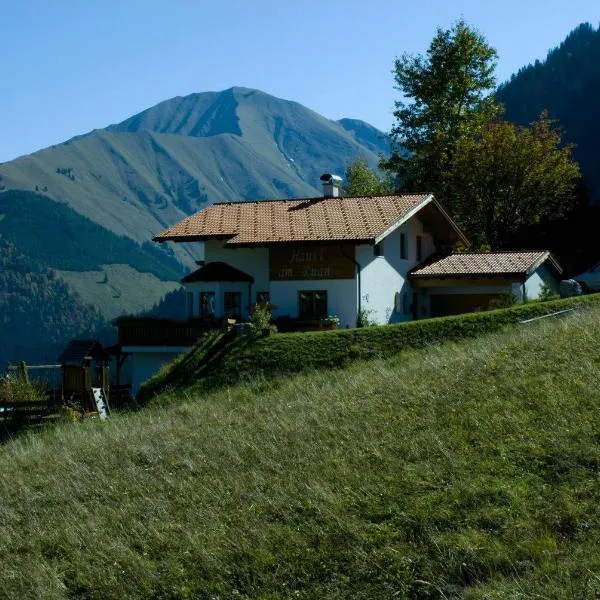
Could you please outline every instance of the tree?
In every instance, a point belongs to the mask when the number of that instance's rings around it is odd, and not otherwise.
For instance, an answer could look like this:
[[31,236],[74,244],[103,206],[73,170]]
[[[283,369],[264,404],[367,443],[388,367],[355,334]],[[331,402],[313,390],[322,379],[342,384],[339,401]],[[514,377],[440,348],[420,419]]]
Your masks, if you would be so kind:
[[364,157],[358,157],[355,161],[347,166],[345,174],[346,182],[343,188],[343,194],[346,196],[367,196],[387,194],[392,193],[394,188],[391,176],[380,177],[377,173],[369,168],[367,161]]
[[447,184],[447,175],[452,166],[455,147],[460,139],[477,135],[488,122],[500,111],[492,96],[495,84],[494,72],[496,53],[479,33],[461,20],[448,30],[438,30],[430,45],[426,57],[405,55],[395,61],[394,71],[397,88],[410,102],[397,101],[394,115],[397,121],[391,132],[393,151],[390,159],[382,161],[382,166],[398,175],[401,188],[407,191],[432,191],[452,212],[453,196]]
[[475,248],[503,249],[511,246],[511,241],[521,228],[534,226],[545,220],[555,219],[564,215],[576,204],[576,189],[580,176],[579,167],[572,157],[572,145],[561,146],[561,132],[545,113],[529,127],[521,127],[500,121],[487,125],[478,137],[464,137],[457,142],[454,153],[452,169],[447,178],[457,200],[452,213],[464,230]]

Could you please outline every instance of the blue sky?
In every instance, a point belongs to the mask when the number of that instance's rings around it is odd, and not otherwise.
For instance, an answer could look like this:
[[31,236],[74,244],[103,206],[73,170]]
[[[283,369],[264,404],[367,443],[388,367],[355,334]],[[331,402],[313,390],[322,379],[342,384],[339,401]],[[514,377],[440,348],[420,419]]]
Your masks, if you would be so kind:
[[507,0],[498,3],[481,0],[370,0],[306,0],[291,2],[284,0],[101,0],[0,0],[0,64],[2,83],[0,94],[0,163],[80,134],[114,123],[170,97],[208,90],[221,90],[236,85],[257,88],[280,97],[295,100],[332,119],[344,117],[361,118],[386,131],[393,125],[392,108],[397,97],[391,72],[395,58],[404,53],[424,53],[437,27],[447,28],[460,17],[480,30],[499,53],[497,75],[500,82],[520,67],[544,55],[581,22],[588,21],[597,26],[600,21],[599,0]]

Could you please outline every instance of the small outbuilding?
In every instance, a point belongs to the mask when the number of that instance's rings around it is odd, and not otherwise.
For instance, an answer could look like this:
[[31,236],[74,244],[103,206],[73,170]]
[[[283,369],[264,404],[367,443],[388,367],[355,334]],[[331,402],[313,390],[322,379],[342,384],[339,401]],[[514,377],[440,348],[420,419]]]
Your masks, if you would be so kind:
[[501,303],[504,298],[509,297],[517,302],[538,299],[545,288],[554,293],[558,293],[562,269],[549,251],[509,251],[486,253],[460,253],[438,257],[433,257],[409,271],[408,277],[414,290],[429,297],[430,316],[452,315],[491,308]]
[[109,368],[111,360],[111,356],[105,348],[96,340],[71,340],[58,359],[62,369],[63,396],[67,399],[81,403],[82,407],[89,410],[95,410],[93,399],[92,388],[101,388],[108,399],[110,384]]

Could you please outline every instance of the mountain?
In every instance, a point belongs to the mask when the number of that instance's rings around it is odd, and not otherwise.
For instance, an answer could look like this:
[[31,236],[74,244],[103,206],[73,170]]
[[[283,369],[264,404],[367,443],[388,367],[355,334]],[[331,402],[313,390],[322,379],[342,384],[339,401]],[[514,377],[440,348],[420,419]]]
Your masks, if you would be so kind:
[[586,22],[574,29],[558,47],[550,51],[544,61],[538,61],[521,69],[497,90],[497,99],[505,105],[507,120],[524,126],[536,119],[544,110],[548,110],[549,116],[558,120],[564,131],[564,140],[576,144],[574,153],[589,187],[592,199],[596,204],[600,203],[600,146],[598,139],[600,132],[600,71],[598,67],[600,60],[600,28],[596,29]]
[[[277,98],[257,90],[236,87],[220,92],[205,92],[167,100],[125,120],[0,165],[0,234],[38,268],[50,269],[82,304],[109,320],[120,314],[151,310],[165,294],[176,289],[183,272],[194,267],[198,251],[193,245],[159,246],[149,241],[157,232],[214,201],[321,195],[319,176],[324,172],[344,173],[345,165],[362,154],[373,167],[388,148],[384,133],[357,119],[330,120],[295,102]],[[34,306],[25,298],[24,306]]]

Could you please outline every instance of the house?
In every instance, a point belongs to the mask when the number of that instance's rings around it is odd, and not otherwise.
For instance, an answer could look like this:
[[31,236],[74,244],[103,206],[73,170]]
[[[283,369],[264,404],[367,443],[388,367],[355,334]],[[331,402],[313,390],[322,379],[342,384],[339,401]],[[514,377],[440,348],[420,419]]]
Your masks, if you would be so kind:
[[187,316],[191,319],[247,318],[253,305],[262,300],[274,305],[273,318],[287,317],[304,322],[317,321],[331,315],[338,317],[341,327],[354,327],[359,313],[368,314],[371,321],[382,324],[487,307],[492,300],[511,293],[519,299],[538,297],[542,282],[554,289],[561,269],[548,252],[469,253],[451,254],[455,250],[468,248],[467,239],[431,194],[419,194],[367,197],[340,197],[335,176],[324,175],[324,195],[317,198],[217,203],[167,229],[153,239],[159,242],[201,242],[204,246],[205,263],[181,281],[186,287]]
[[167,229],[153,239],[159,242],[201,242],[204,246],[205,264],[185,278],[188,318],[204,320],[226,317],[247,317],[252,306],[262,300],[274,305],[273,318],[289,317],[304,322],[317,321],[331,315],[338,317],[341,327],[354,327],[360,312],[367,313],[373,321],[380,323],[397,322],[429,314],[425,299],[414,293],[407,276],[412,269],[435,253],[469,245],[467,240],[431,194],[420,194],[349,198],[339,196],[336,186],[327,179],[323,197],[301,199],[216,203]]
[[[338,188],[339,178],[327,174],[321,177],[324,184],[324,196],[310,198],[216,203],[168,228],[153,239],[157,242],[198,243],[198,255],[205,255],[199,267],[182,280],[186,293],[187,323],[147,325],[144,341],[136,334],[130,340],[127,334],[140,325],[139,321],[118,324],[124,351],[131,353],[141,366],[134,378],[134,388],[171,357],[193,342],[202,327],[228,318],[247,319],[256,304],[267,301],[272,308],[274,319],[293,321],[299,327],[313,327],[332,315],[339,319],[339,327],[354,327],[359,316],[367,316],[369,321],[383,324],[488,307],[491,302],[508,294],[523,298],[536,298],[543,283],[555,289],[560,268],[548,252],[465,253],[470,243],[431,193],[361,197],[341,197]],[[165,328],[176,327],[179,333],[170,338]]]

